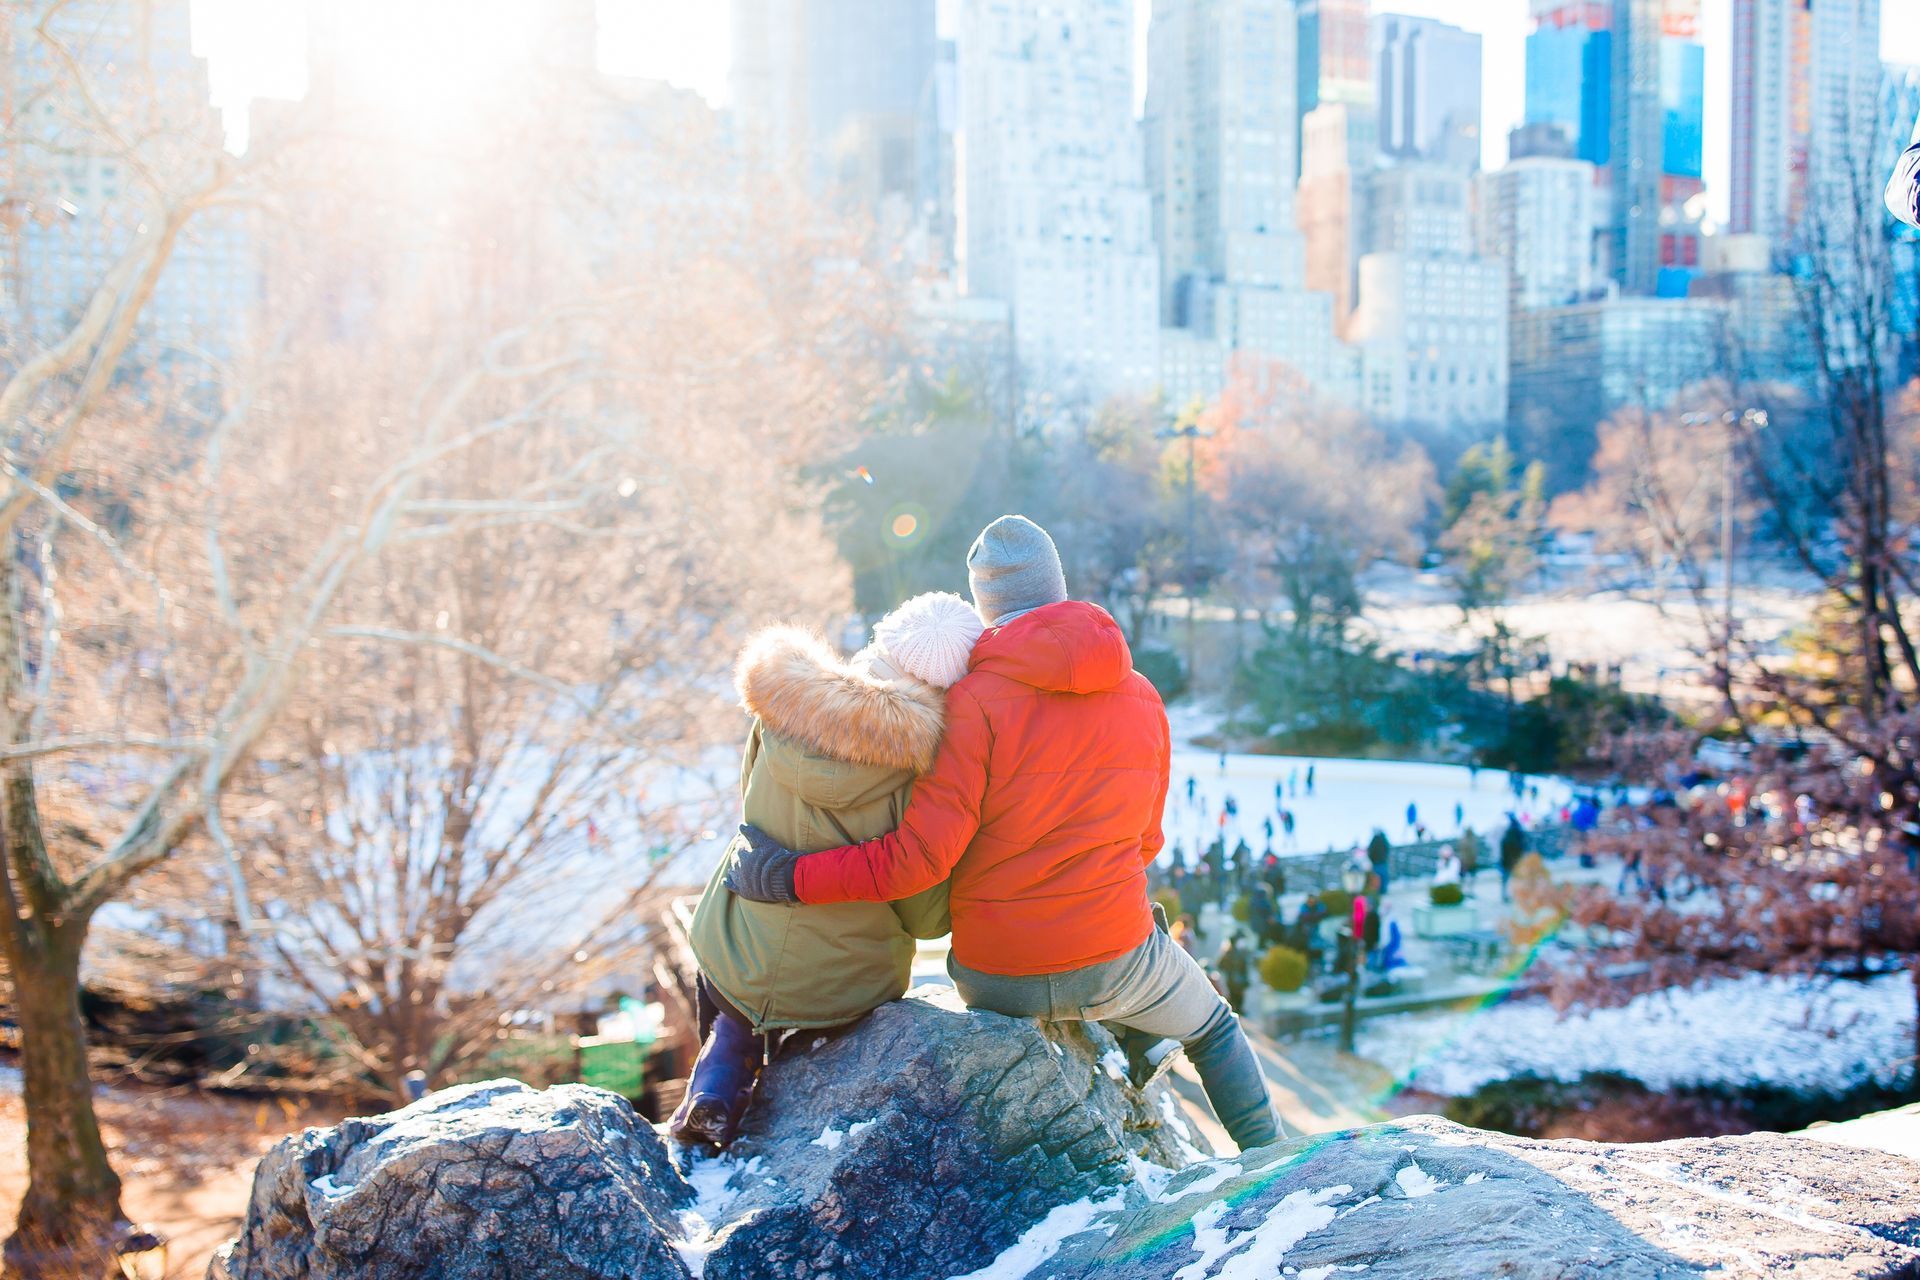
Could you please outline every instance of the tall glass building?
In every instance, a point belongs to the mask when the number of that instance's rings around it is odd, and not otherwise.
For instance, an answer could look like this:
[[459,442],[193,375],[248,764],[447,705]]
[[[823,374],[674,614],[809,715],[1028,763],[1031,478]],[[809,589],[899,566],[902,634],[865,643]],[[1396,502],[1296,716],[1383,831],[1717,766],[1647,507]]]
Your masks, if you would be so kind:
[[1605,165],[1610,157],[1611,101],[1612,4],[1588,0],[1533,0],[1532,13],[1536,28],[1527,39],[1525,123],[1558,125],[1573,143],[1575,158]]
[[1701,179],[1703,175],[1705,50],[1699,43],[1687,38],[1663,36],[1660,49],[1660,95],[1661,99],[1664,173],[1673,177]]

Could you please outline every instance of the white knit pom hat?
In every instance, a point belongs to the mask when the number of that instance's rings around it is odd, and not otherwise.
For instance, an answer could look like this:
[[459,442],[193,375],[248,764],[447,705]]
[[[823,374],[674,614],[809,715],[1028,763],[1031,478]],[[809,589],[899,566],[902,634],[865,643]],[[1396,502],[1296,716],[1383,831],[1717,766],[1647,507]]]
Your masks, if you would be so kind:
[[955,593],[929,592],[907,600],[886,615],[874,628],[874,644],[902,671],[927,684],[944,690],[966,675],[970,653],[985,627],[972,605]]

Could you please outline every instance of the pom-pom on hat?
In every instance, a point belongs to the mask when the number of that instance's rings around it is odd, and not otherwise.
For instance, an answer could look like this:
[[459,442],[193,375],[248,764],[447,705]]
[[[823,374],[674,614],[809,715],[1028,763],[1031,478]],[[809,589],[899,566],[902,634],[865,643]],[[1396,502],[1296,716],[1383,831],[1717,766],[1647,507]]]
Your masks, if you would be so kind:
[[930,592],[909,599],[887,614],[874,628],[874,642],[900,671],[939,689],[948,688],[966,674],[971,651],[985,628],[974,608],[962,597],[948,592]]

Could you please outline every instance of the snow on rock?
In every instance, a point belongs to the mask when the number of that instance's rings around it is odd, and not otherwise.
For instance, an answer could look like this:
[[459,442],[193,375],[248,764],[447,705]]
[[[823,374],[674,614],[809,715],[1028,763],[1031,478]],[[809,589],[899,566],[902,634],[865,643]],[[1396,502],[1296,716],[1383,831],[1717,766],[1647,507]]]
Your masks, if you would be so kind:
[[1243,1171],[1242,1164],[1226,1161],[1213,1164],[1197,1177],[1184,1181],[1177,1190],[1170,1188],[1153,1197],[1160,1203],[1169,1203],[1209,1192],[1226,1182],[1238,1177]]
[[1116,1195],[1097,1202],[1086,1198],[1053,1208],[1047,1216],[1023,1233],[1019,1240],[985,1267],[953,1280],[1021,1280],[1054,1255],[1064,1240],[1095,1228],[1102,1215],[1121,1209],[1125,1202],[1124,1196]]
[[707,1257],[718,1244],[719,1227],[740,1191],[736,1183],[759,1174],[762,1161],[758,1158],[742,1162],[728,1155],[708,1157],[689,1153],[683,1176],[695,1195],[693,1205],[680,1211],[680,1220],[685,1236],[672,1244],[692,1277],[703,1278]]
[[1821,1125],[1804,1131],[1799,1135],[1810,1139],[1893,1154],[1920,1162],[1920,1102],[1909,1106],[1837,1123]]
[[1343,1185],[1318,1191],[1304,1190],[1291,1192],[1272,1206],[1256,1227],[1236,1232],[1218,1225],[1231,1208],[1226,1201],[1214,1201],[1193,1217],[1193,1249],[1202,1256],[1174,1274],[1174,1280],[1264,1280],[1274,1274],[1287,1250],[1308,1235],[1333,1223],[1337,1211],[1327,1203],[1351,1192],[1353,1188]]
[[1417,1163],[1411,1162],[1405,1167],[1399,1170],[1395,1176],[1395,1181],[1407,1198],[1411,1199],[1433,1194],[1449,1185],[1422,1170]]
[[1465,1096],[1486,1084],[1526,1074],[1571,1081],[1589,1072],[1621,1072],[1659,1091],[1677,1086],[1752,1083],[1842,1089],[1876,1079],[1889,1083],[1912,1061],[1913,991],[1910,975],[1891,974],[1869,981],[1810,982],[1806,979],[1753,976],[1643,996],[1622,1007],[1563,1017],[1544,1001],[1515,1001],[1469,1011],[1422,1012],[1368,1019],[1361,1029],[1358,1051],[1415,1088],[1446,1096]]

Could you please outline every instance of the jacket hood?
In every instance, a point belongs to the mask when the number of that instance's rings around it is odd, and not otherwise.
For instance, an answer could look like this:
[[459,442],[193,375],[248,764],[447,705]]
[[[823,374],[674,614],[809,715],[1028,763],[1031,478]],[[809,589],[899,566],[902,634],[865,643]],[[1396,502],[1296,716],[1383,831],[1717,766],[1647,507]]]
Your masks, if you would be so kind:
[[973,651],[970,671],[989,671],[1031,687],[1049,691],[1085,694],[1116,688],[1132,673],[1131,651],[1117,622],[1102,608],[1087,602],[1067,601],[1042,607],[985,632]]
[[923,773],[932,765],[944,728],[944,696],[940,691],[913,679],[891,681],[842,661],[822,640],[804,631],[782,627],[761,631],[746,644],[736,665],[735,682],[744,708],[772,731],[836,761]]

